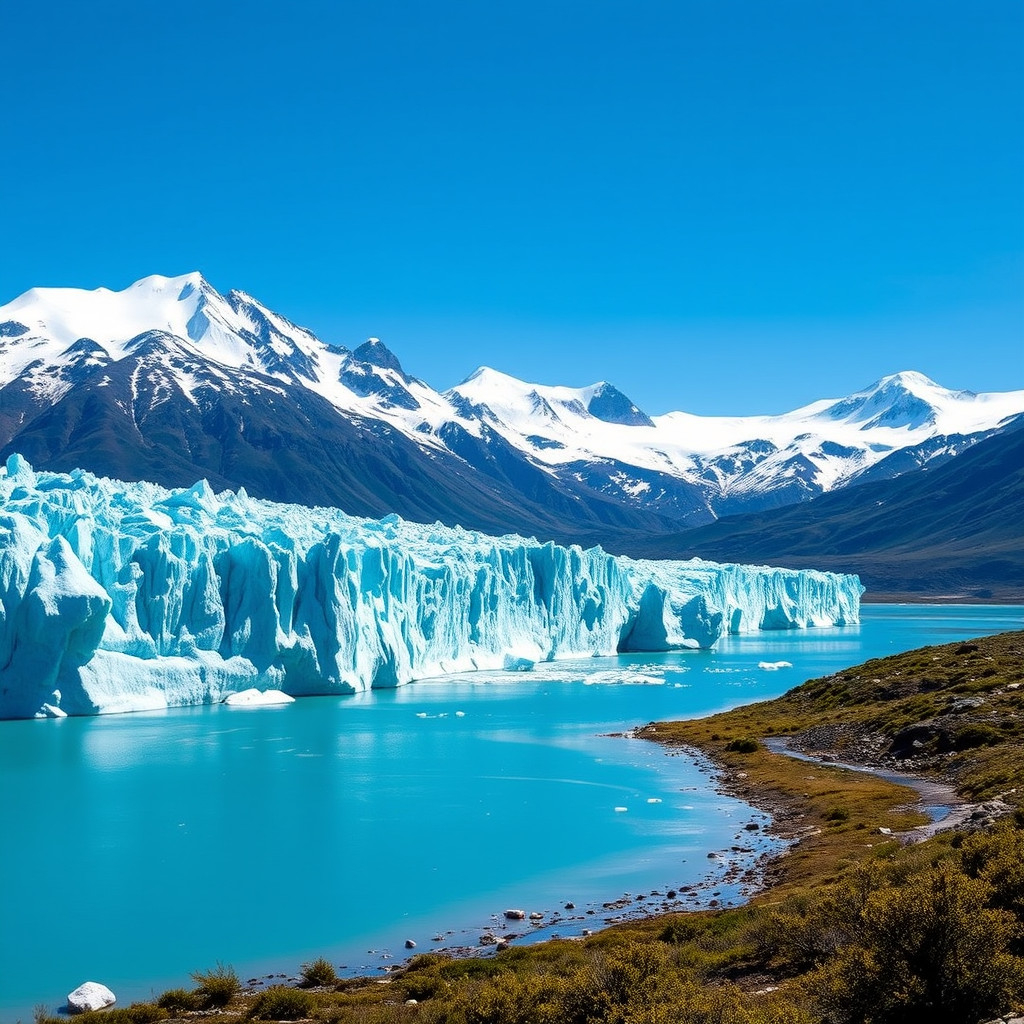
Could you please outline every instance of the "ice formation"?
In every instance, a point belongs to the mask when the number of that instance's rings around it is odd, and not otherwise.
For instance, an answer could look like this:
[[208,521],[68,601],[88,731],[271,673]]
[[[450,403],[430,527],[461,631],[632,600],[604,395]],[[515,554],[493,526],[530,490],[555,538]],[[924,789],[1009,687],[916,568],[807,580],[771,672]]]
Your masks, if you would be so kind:
[[16,454],[0,473],[0,718],[94,714],[220,701],[234,692],[279,690],[290,695],[345,693],[475,668],[519,667],[554,658],[711,646],[723,632],[856,623],[862,589],[856,576],[706,563],[638,561],[511,536],[495,538],[464,530],[407,523],[394,516],[375,521],[354,518],[337,510],[278,504],[249,498],[244,491],[215,494],[204,481],[182,490],[102,479],[78,469],[70,474],[38,473]]

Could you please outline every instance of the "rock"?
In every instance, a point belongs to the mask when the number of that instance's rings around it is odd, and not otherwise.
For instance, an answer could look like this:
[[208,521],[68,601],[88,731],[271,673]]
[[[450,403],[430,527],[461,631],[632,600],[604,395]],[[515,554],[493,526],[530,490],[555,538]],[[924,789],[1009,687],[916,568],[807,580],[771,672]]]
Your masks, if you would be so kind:
[[485,933],[479,937],[479,946],[497,945],[498,939],[493,934]]
[[541,920],[544,916],[541,912],[530,912],[529,916],[530,920],[537,921]]
[[968,697],[955,700],[952,703],[949,710],[953,713],[960,713],[969,710],[973,710],[978,708],[985,704],[984,698],[978,697]]
[[527,917],[525,911],[518,909],[508,909],[504,911],[504,917],[508,920],[523,920]]
[[418,1001],[414,998],[410,998],[405,1001],[404,1005],[411,1006],[418,1005]]
[[510,943],[507,939],[503,939],[496,943],[496,952],[502,952],[510,948]]
[[570,901],[565,903],[564,908],[566,910],[575,910],[575,903]]
[[103,1009],[114,1004],[117,999],[110,989],[99,983],[87,981],[67,995],[67,1003],[69,1010],[73,1013],[79,1013]]
[[750,831],[758,831],[760,828],[759,824],[755,822],[749,822],[744,826],[745,830]]
[[416,942],[411,939],[406,939],[404,945],[406,949],[412,949],[416,948]]

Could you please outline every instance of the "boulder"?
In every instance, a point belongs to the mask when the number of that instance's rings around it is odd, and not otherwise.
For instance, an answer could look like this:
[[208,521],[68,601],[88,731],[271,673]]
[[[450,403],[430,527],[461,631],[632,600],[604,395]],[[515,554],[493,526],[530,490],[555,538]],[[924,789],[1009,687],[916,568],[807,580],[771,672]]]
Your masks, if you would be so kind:
[[110,989],[99,983],[87,981],[67,995],[67,1008],[73,1013],[80,1013],[102,1009],[115,1004],[116,998]]

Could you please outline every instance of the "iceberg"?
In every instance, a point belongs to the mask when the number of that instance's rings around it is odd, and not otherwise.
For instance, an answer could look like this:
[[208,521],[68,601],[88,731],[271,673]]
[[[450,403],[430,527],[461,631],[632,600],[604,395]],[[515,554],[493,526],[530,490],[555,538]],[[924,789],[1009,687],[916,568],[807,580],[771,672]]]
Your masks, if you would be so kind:
[[218,702],[233,693],[344,694],[472,669],[522,668],[559,658],[712,646],[723,633],[857,623],[862,589],[857,576],[690,561],[643,561],[513,536],[493,537],[462,529],[405,522],[393,515],[377,521],[352,517],[339,510],[275,503],[228,491],[216,494],[204,480],[179,490],[94,477],[89,472],[36,473],[21,455],[12,455],[0,473],[0,718],[98,714]]

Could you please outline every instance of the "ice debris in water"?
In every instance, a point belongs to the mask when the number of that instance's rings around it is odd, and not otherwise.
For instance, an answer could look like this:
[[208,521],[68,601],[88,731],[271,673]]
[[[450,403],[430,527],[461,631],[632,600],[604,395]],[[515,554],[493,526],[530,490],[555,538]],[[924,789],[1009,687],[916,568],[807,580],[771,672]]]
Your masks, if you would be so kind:
[[461,529],[404,522],[394,515],[373,522],[334,510],[273,503],[226,491],[216,495],[205,481],[182,490],[98,478],[86,472],[36,473],[21,455],[11,455],[0,478],[0,718],[129,711],[219,701],[232,692],[279,690],[288,695],[350,693],[372,687],[392,687],[416,678],[482,669],[518,668],[558,658],[711,646],[724,632],[857,623],[862,589],[856,576],[693,562],[640,561],[513,536],[496,538]]

